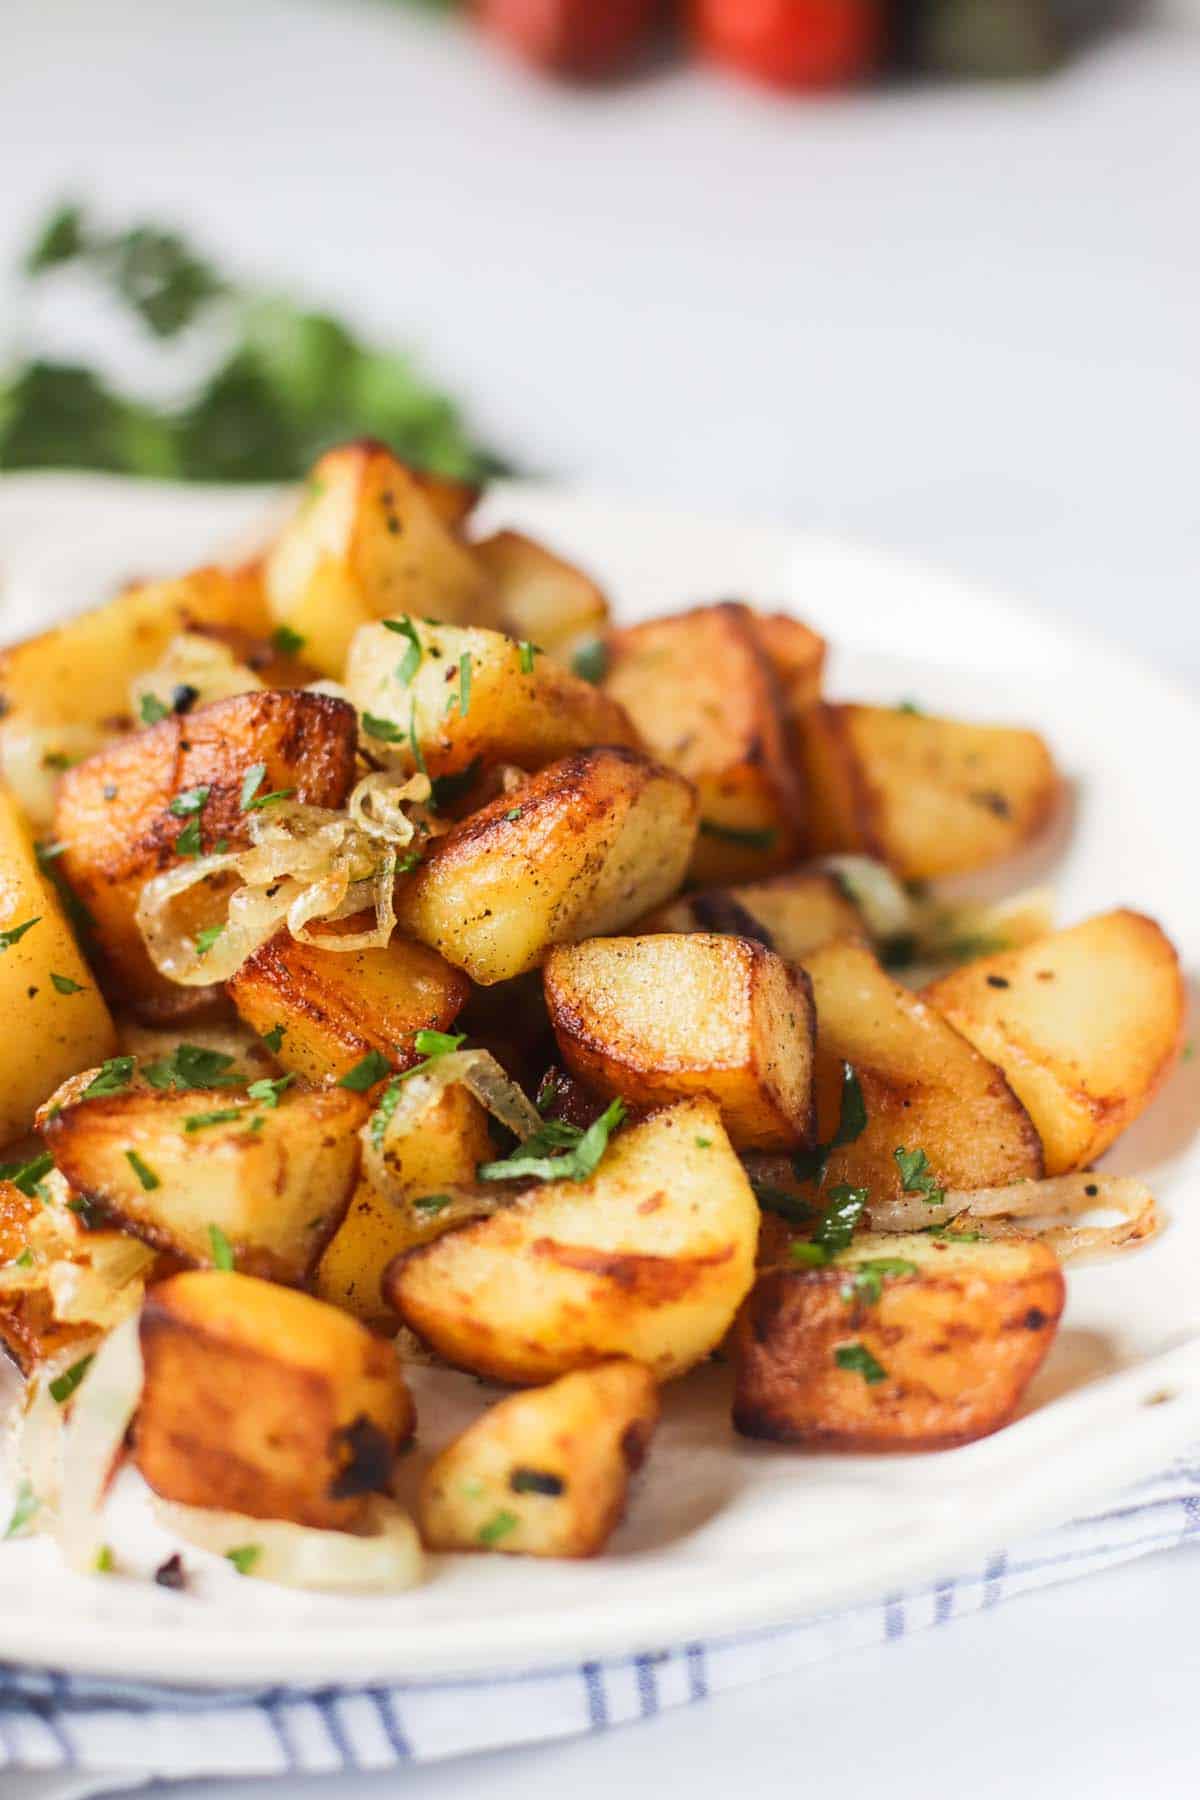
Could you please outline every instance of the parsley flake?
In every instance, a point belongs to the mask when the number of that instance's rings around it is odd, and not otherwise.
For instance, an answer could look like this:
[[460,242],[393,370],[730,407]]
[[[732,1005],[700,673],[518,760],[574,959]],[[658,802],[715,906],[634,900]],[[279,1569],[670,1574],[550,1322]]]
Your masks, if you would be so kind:
[[816,1267],[826,1265],[849,1246],[868,1202],[870,1192],[865,1188],[855,1188],[840,1183],[829,1191],[829,1201],[808,1241],[791,1245],[791,1254],[794,1261]]
[[768,851],[774,848],[778,834],[773,828],[741,828],[702,818],[699,825],[700,835],[757,850]]
[[142,695],[139,706],[139,712],[142,723],[148,726],[156,724],[168,716],[169,710],[154,694],[147,692]]
[[91,1353],[71,1366],[50,1382],[49,1387],[50,1394],[57,1404],[64,1404],[78,1388],[82,1382],[94,1358]]
[[225,1234],[217,1224],[209,1224],[208,1231],[212,1263],[215,1270],[232,1273],[235,1267],[235,1259],[233,1250]]
[[56,991],[64,996],[84,991],[84,986],[69,977],[51,971],[51,981]]
[[412,1204],[415,1211],[425,1216],[434,1216],[444,1210],[452,1204],[452,1196],[445,1194],[433,1194],[414,1199]]
[[293,656],[297,654],[304,648],[307,641],[305,637],[286,625],[280,625],[272,632],[270,640],[273,649],[282,655]]
[[201,813],[208,799],[211,791],[209,786],[203,785],[180,792],[172,800],[168,809],[174,816],[185,817]]
[[188,1135],[220,1124],[237,1122],[243,1115],[239,1108],[226,1108],[213,1110],[185,1117],[184,1130]]
[[0,931],[0,952],[6,951],[10,947],[20,941],[40,920],[41,916],[39,915],[16,926]]
[[593,685],[599,684],[607,673],[608,659],[607,649],[603,641],[597,639],[582,645],[574,652],[571,661],[572,671],[579,677]]
[[263,1549],[258,1545],[249,1544],[232,1548],[224,1553],[226,1560],[230,1562],[240,1576],[249,1576],[261,1557]]
[[194,945],[197,956],[202,957],[208,953],[223,934],[224,926],[218,924],[202,928],[195,933],[194,940]]
[[240,1078],[234,1067],[236,1059],[233,1055],[185,1042],[178,1045],[169,1057],[160,1059],[146,1066],[142,1072],[146,1080],[157,1089],[204,1089],[240,1086]]
[[120,1094],[130,1084],[136,1060],[131,1056],[119,1056],[104,1060],[98,1072],[81,1092],[80,1099],[84,1100]]
[[11,1539],[24,1534],[25,1529],[39,1510],[40,1503],[27,1477],[20,1481],[15,1497],[13,1509],[3,1535],[4,1539]]
[[407,617],[399,620],[382,620],[385,629],[408,638],[408,643],[404,655],[394,671],[396,680],[406,687],[410,685],[421,664],[423,651],[420,639],[412,619]]
[[[507,1158],[482,1164],[477,1169],[478,1179],[486,1181],[518,1179],[585,1181],[592,1175],[606,1152],[611,1135],[627,1117],[623,1100],[617,1099],[585,1131],[564,1121],[548,1120]],[[561,1154],[547,1155],[552,1148],[560,1150]]]
[[5,1164],[0,1167],[0,1179],[8,1180],[27,1197],[43,1197],[40,1184],[54,1168],[53,1156],[48,1152],[43,1152],[24,1164]]
[[161,1187],[161,1181],[158,1175],[151,1169],[134,1149],[128,1149],[123,1153],[137,1177],[143,1190],[149,1192]]
[[834,1352],[834,1362],[838,1368],[859,1374],[869,1386],[887,1379],[887,1372],[867,1347],[860,1342],[837,1346]]
[[921,1147],[910,1151],[903,1147],[897,1147],[893,1154],[901,1176],[902,1190],[905,1194],[919,1194],[928,1205],[938,1205],[944,1201],[945,1189],[937,1183],[929,1165],[926,1153]]
[[276,1023],[270,1030],[262,1035],[261,1041],[272,1053],[277,1054],[281,1050],[283,1040],[287,1028],[281,1023]]
[[857,1075],[849,1062],[844,1062],[838,1127],[829,1142],[798,1153],[792,1159],[793,1171],[799,1180],[814,1180],[819,1184],[824,1181],[830,1156],[835,1149],[855,1142],[865,1130],[868,1120],[865,1102]]
[[460,717],[466,718],[470,703],[472,668],[471,652],[464,651],[459,658],[459,674],[460,678],[458,702]]
[[890,1278],[898,1278],[918,1273],[917,1265],[907,1259],[894,1257],[878,1257],[856,1263],[848,1273],[849,1277],[841,1289],[841,1298],[848,1304],[859,1302],[868,1305],[878,1304],[882,1294],[884,1281]]
[[361,716],[363,728],[368,735],[376,738],[383,742],[394,743],[402,741],[405,735],[403,729],[390,720],[364,711]]
[[477,1536],[480,1544],[490,1548],[517,1528],[519,1522],[516,1515],[506,1510],[500,1510],[478,1532]]
[[529,641],[524,640],[519,643],[519,662],[521,674],[528,675],[533,673],[536,654],[543,654],[540,647]]
[[261,1078],[248,1085],[247,1092],[249,1098],[268,1109],[275,1109],[279,1106],[281,1094],[298,1079],[294,1073],[289,1073],[279,1078]]
[[175,842],[176,853],[181,857],[198,858],[203,855],[199,815],[192,817],[178,836]]
[[355,1065],[339,1078],[338,1085],[353,1092],[364,1093],[392,1072],[392,1064],[384,1054],[373,1048]]

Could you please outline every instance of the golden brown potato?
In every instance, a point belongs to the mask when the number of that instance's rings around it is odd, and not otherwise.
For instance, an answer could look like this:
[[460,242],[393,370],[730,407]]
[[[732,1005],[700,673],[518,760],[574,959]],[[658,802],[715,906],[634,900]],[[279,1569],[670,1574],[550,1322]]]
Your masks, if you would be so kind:
[[724,603],[618,630],[609,639],[609,665],[603,689],[625,707],[648,749],[695,784],[700,794],[700,832],[690,870],[693,881],[714,884],[750,879],[784,867],[795,860],[805,819],[804,793],[795,766],[794,746],[779,678],[758,637],[755,616],[743,605]]
[[530,641],[565,662],[581,644],[589,644],[603,636],[610,612],[603,592],[587,575],[534,540],[507,529],[474,544],[473,551],[491,581],[505,630],[518,639]]
[[204,568],[177,579],[134,586],[109,601],[35,637],[0,650],[0,755],[5,777],[26,814],[39,829],[51,823],[58,772],[140,723],[129,714],[131,681],[161,660],[171,640],[181,633],[207,627],[237,625],[250,632],[264,634],[270,630],[258,570],[249,566],[240,569]]
[[1059,791],[1058,773],[1044,740],[1032,731],[972,724],[922,715],[902,708],[820,704],[804,713],[798,725],[812,813],[810,843],[816,851],[859,851],[885,862],[905,879],[923,879],[975,869],[1009,856],[1041,830],[1051,816]]
[[548,1386],[514,1394],[496,1404],[440,1453],[423,1479],[419,1509],[421,1532],[429,1548],[446,1551],[473,1550],[563,1558],[586,1558],[602,1549],[624,1513],[630,1476],[643,1461],[659,1415],[657,1390],[651,1373],[635,1361],[615,1360],[563,1376]]
[[833,1150],[828,1159],[828,1182],[869,1188],[875,1200],[900,1196],[904,1181],[894,1153],[900,1148],[925,1151],[929,1172],[938,1186],[971,1190],[1043,1174],[1041,1144],[1031,1120],[1002,1073],[949,1024],[938,1011],[894,982],[862,945],[838,941],[806,957],[817,1010],[817,1136],[826,1145],[835,1136],[842,1107],[843,1067],[848,1061],[857,1075],[866,1113],[866,1125],[854,1140]]
[[397,882],[396,909],[400,929],[429,944],[481,985],[490,985],[535,968],[551,945],[617,930],[667,897],[681,882],[696,830],[696,796],[687,782],[634,750],[603,748],[576,754],[537,773],[514,798],[502,796],[435,841],[421,866]]
[[409,472],[438,517],[448,530],[457,534],[466,525],[482,495],[483,489],[479,484],[450,477],[437,475],[427,470],[410,469]]
[[[41,1285],[31,1288],[0,1287],[0,1350],[6,1351],[22,1374],[28,1376],[50,1357],[80,1340],[95,1336],[95,1327],[87,1323],[61,1323],[56,1317],[48,1287]],[[6,1179],[0,1180],[0,1271],[31,1252],[31,1230],[44,1214],[44,1204],[36,1193],[26,1194]]]
[[358,627],[373,620],[407,613],[463,623],[494,623],[496,615],[487,573],[447,525],[444,496],[396,459],[384,445],[364,440],[332,449],[315,465],[293,519],[285,526],[265,559],[265,585],[272,618],[305,639],[305,656],[326,676],[340,677],[349,643]]
[[[423,765],[432,778],[502,763],[534,771],[575,751],[605,744],[637,745],[637,735],[622,708],[598,689],[530,646],[494,631],[439,624],[410,618],[360,627],[349,649],[345,678],[348,695],[363,715],[366,742],[413,772],[417,766],[412,745],[414,737]],[[403,657],[414,663],[419,649],[420,660],[406,682],[397,673]],[[398,623],[407,626],[416,642],[391,628]]]
[[357,1133],[369,1110],[365,1098],[338,1087],[312,1093],[293,1088],[256,1097],[244,1089],[224,1087],[175,1091],[138,1086],[88,1099],[83,1094],[97,1072],[92,1070],[66,1084],[38,1117],[39,1135],[69,1183],[137,1237],[196,1266],[218,1262],[222,1239],[243,1271],[297,1284],[307,1279],[343,1217],[358,1175],[360,1148]]
[[755,628],[763,647],[772,663],[783,691],[788,712],[796,720],[820,699],[827,645],[824,640],[808,626],[788,615],[756,613]]
[[683,895],[638,923],[640,932],[719,932],[756,940],[789,962],[797,962],[811,951],[836,938],[869,936],[864,917],[847,893],[846,885],[828,871],[801,868],[763,881]]
[[143,1307],[140,1335],[146,1377],[134,1431],[134,1460],[151,1489],[168,1500],[328,1529],[351,1529],[362,1519],[371,1493],[386,1491],[396,1452],[412,1434],[415,1414],[393,1348],[347,1315],[307,1295],[235,1272],[187,1272],[153,1287]]
[[[420,1074],[407,1081],[381,1141],[384,1161],[397,1198],[379,1192],[364,1173],[342,1222],[323,1254],[316,1274],[316,1291],[324,1299],[347,1310],[378,1329],[394,1334],[401,1321],[382,1293],[381,1278],[388,1264],[399,1254],[440,1234],[445,1209],[440,1203],[446,1191],[475,1181],[476,1167],[494,1154],[485,1113],[477,1100],[459,1084],[444,1086]],[[411,1203],[399,1204],[402,1195]]]
[[781,1266],[764,1272],[742,1311],[735,1334],[736,1388],[734,1423],[744,1435],[775,1439],[826,1452],[938,1449],[973,1441],[1007,1424],[1053,1340],[1066,1295],[1062,1273],[1052,1252],[1037,1240],[1016,1239],[970,1242],[919,1235],[863,1235],[827,1266]]
[[400,1257],[385,1274],[383,1291],[407,1324],[447,1361],[481,1375],[518,1384],[535,1384],[614,1355],[632,1356],[664,1380],[685,1372],[719,1344],[752,1280],[759,1215],[752,1191],[711,1100],[680,1103],[618,1133],[590,1180],[535,1183],[505,1193],[503,1210]]
[[[302,801],[335,809],[343,803],[354,776],[358,722],[351,705],[319,694],[269,690],[219,702],[184,717],[172,716],[90,758],[62,777],[55,817],[55,835],[66,847],[59,865],[67,882],[92,915],[105,989],[147,1017],[195,1005],[209,990],[181,989],[157,972],[147,953],[134,917],[139,892],[149,878],[179,863],[178,840],[195,825],[204,852],[223,839],[234,849],[248,843],[248,815],[240,804],[245,774],[258,762],[266,765],[261,793],[289,789]],[[170,810],[176,796],[208,790],[200,812],[177,814]],[[199,926],[220,917],[218,896],[213,916],[196,917]],[[208,897],[198,888],[197,906]]]
[[[314,1083],[343,1076],[374,1050],[396,1070],[410,1067],[421,1058],[412,1039],[421,1028],[444,1031],[453,1023],[471,991],[466,977],[426,946],[398,936],[383,948],[342,952],[298,941],[284,928],[243,963],[226,987],[242,1019],[262,1036],[282,1030],[276,1057],[283,1067]],[[330,937],[360,929],[364,921],[352,917],[331,928]]]
[[761,944],[741,937],[695,934],[596,939],[551,950],[544,968],[545,995],[559,1049],[568,1069],[591,1090],[645,1109],[703,1093],[716,1101],[731,1142],[739,1149],[792,1149],[812,1142],[815,1016],[808,979]]
[[1129,910],[1116,910],[1016,950],[981,958],[927,987],[923,998],[1004,1071],[1034,1121],[1045,1147],[1046,1174],[1056,1175],[1090,1164],[1145,1110],[1165,1079],[1182,1045],[1186,1000],[1176,949],[1153,920]]
[[8,1043],[0,1076],[0,1143],[8,1143],[30,1131],[35,1110],[48,1093],[83,1064],[104,1059],[115,1047],[115,1031],[108,1010],[67,922],[59,896],[39,868],[33,847],[13,797],[0,787],[0,1006],[8,1023]]

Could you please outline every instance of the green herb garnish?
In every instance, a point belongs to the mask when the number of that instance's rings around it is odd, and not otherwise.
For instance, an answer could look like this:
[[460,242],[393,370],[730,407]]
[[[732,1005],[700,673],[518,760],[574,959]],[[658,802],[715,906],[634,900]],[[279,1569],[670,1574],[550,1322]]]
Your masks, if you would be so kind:
[[824,1180],[830,1158],[834,1150],[856,1141],[865,1130],[868,1120],[865,1102],[857,1075],[849,1062],[844,1062],[838,1126],[829,1142],[809,1150],[796,1153],[792,1160],[793,1171],[799,1180],[812,1180],[820,1184]]
[[262,1552],[261,1546],[250,1544],[232,1548],[223,1554],[241,1576],[248,1576],[261,1558]]
[[424,1215],[433,1216],[444,1210],[452,1204],[452,1196],[445,1194],[433,1194],[414,1199],[412,1203],[414,1210]]
[[4,930],[0,930],[0,952],[6,951],[10,947],[20,941],[40,920],[40,915],[14,927]]
[[869,1190],[840,1184],[829,1190],[829,1200],[808,1242],[791,1245],[792,1260],[814,1266],[825,1266],[849,1246],[869,1199]]
[[52,971],[51,976],[52,983],[57,992],[63,995],[69,995],[84,991],[84,986],[68,977]]
[[[592,1175],[607,1150],[611,1134],[619,1127],[626,1115],[624,1102],[617,1098],[585,1131],[564,1121],[549,1120],[506,1158],[482,1164],[477,1169],[478,1178],[485,1181],[523,1179],[584,1181]],[[558,1148],[561,1154],[549,1155],[548,1151]]]
[[477,756],[462,770],[435,778],[431,783],[430,806],[435,812],[453,804],[475,784],[482,766],[482,757]]
[[43,1152],[24,1164],[5,1164],[0,1167],[0,1179],[8,1180],[27,1197],[44,1197],[40,1184],[54,1168],[53,1156],[48,1152]]
[[248,1085],[247,1094],[250,1099],[268,1109],[274,1110],[279,1106],[281,1094],[296,1081],[297,1077],[293,1072],[278,1078],[261,1078]]
[[917,1265],[907,1259],[891,1257],[879,1257],[856,1263],[848,1273],[848,1279],[841,1289],[841,1297],[846,1303],[860,1302],[867,1305],[877,1304],[882,1296],[883,1284],[886,1279],[918,1274]]
[[224,925],[213,925],[202,928],[195,933],[194,942],[196,954],[201,957],[207,954],[223,934]]
[[367,734],[383,742],[395,743],[403,740],[405,736],[404,730],[389,720],[363,711],[361,716],[363,728]]
[[519,1523],[518,1518],[510,1511],[500,1510],[478,1532],[478,1542],[487,1547],[491,1547],[515,1530]]
[[460,718],[466,718],[469,709],[470,701],[472,667],[472,658],[470,652],[463,651],[459,660],[459,686],[458,705]]
[[702,818],[699,825],[700,835],[762,851],[768,851],[774,848],[778,834],[773,828],[741,828]]
[[40,1502],[27,1478],[22,1478],[16,1492],[13,1509],[3,1535],[4,1539],[11,1539],[23,1534],[27,1526],[40,1509]]
[[576,675],[594,685],[600,684],[607,672],[608,660],[607,648],[602,640],[597,639],[580,646],[572,655],[571,668]]
[[136,1061],[133,1056],[119,1056],[104,1060],[98,1072],[81,1092],[80,1099],[84,1100],[115,1095],[124,1091],[131,1081]]
[[187,1043],[180,1043],[169,1057],[157,1060],[141,1070],[145,1078],[156,1089],[191,1089],[200,1090],[239,1086],[241,1078],[235,1070],[235,1057],[230,1054]]
[[538,645],[526,640],[519,643],[519,663],[521,674],[528,675],[533,673],[536,654],[543,654]]
[[235,1267],[235,1258],[233,1250],[225,1234],[217,1224],[209,1223],[208,1230],[211,1258],[214,1269],[223,1272],[232,1272]]
[[222,1124],[237,1122],[243,1116],[240,1108],[225,1108],[187,1116],[184,1121],[184,1131],[189,1134]]
[[421,641],[411,618],[407,617],[397,620],[382,620],[385,629],[408,638],[408,644],[404,654],[394,672],[396,680],[406,687],[410,685],[420,667],[423,653]]
[[93,1563],[93,1572],[100,1574],[112,1573],[115,1568],[115,1561],[113,1552],[110,1546],[105,1544],[100,1546],[96,1551]]
[[153,693],[144,693],[140,699],[139,708],[139,714],[143,724],[148,726],[156,724],[169,715],[169,709]]
[[185,817],[201,813],[210,795],[210,786],[203,785],[178,793],[170,803],[169,810],[174,816]]
[[410,712],[408,731],[408,738],[411,754],[416,768],[420,773],[428,775],[426,763],[417,732],[416,703],[414,698]]
[[270,640],[273,649],[282,655],[291,656],[297,655],[306,645],[306,638],[287,625],[280,625],[272,632]]
[[278,1054],[282,1047],[282,1043],[287,1029],[282,1023],[277,1023],[266,1033],[262,1035],[261,1042],[274,1054]]
[[93,1355],[89,1354],[71,1366],[49,1383],[49,1391],[55,1402],[61,1405],[78,1389],[94,1359]]
[[945,1190],[937,1183],[929,1165],[926,1152],[918,1147],[911,1151],[899,1146],[893,1153],[901,1177],[902,1191],[906,1194],[919,1194],[929,1206],[941,1204],[945,1197]]
[[134,1171],[144,1191],[153,1191],[161,1186],[161,1181],[158,1175],[151,1169],[134,1149],[127,1149],[124,1153],[127,1160]]
[[388,1058],[376,1049],[371,1049],[359,1062],[339,1078],[338,1085],[351,1091],[364,1093],[392,1072],[392,1065]]
[[859,1374],[869,1386],[887,1379],[887,1372],[865,1345],[859,1342],[838,1346],[833,1353],[836,1367]]
[[199,816],[192,817],[174,842],[177,855],[188,858],[197,858],[203,855],[203,849]]

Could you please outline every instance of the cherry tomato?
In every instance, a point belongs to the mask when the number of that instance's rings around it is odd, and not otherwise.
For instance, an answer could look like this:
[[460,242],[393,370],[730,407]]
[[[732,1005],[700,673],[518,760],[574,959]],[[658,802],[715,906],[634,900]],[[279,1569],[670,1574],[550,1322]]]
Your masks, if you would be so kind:
[[693,33],[704,55],[772,86],[794,89],[825,87],[851,82],[872,70],[880,60],[885,38],[885,0],[692,0]]
[[635,62],[659,19],[659,0],[475,0],[475,14],[485,29],[504,41],[527,61],[542,69],[581,80],[594,80],[617,74]]

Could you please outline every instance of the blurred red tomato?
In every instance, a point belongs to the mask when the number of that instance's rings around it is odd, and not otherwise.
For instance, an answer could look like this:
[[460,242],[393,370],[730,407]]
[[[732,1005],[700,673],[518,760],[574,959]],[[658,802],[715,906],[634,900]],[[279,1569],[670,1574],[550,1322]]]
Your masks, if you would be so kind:
[[825,87],[849,82],[873,69],[881,57],[885,34],[884,0],[692,0],[693,31],[703,54],[768,84],[786,88]]
[[578,79],[598,79],[618,73],[635,60],[659,18],[659,0],[475,0],[475,14],[486,29],[505,41],[523,57],[540,68]]

